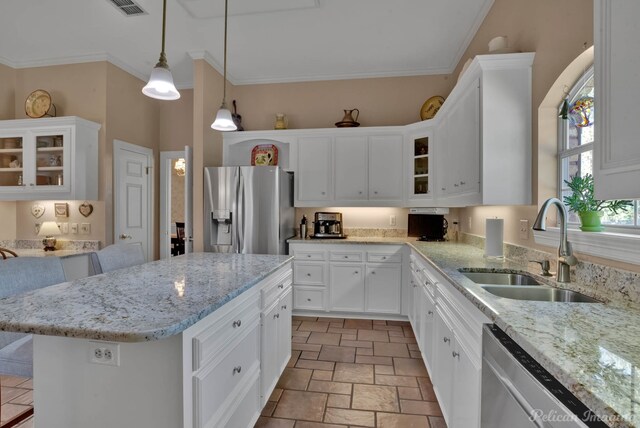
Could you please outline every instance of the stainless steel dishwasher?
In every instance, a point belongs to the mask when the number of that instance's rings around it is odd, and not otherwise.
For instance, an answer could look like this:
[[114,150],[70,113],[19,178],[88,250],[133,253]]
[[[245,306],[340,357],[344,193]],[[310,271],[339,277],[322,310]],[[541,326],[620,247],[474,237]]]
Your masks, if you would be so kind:
[[607,427],[600,419],[509,337],[495,325],[485,325],[483,333],[482,389],[481,428],[540,428]]

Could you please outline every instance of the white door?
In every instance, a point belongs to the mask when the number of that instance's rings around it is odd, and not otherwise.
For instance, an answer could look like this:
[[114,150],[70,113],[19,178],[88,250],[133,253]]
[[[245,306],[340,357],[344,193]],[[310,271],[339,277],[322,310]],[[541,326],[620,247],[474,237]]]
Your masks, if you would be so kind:
[[153,258],[152,253],[153,249],[152,240],[152,208],[153,177],[152,173],[153,159],[153,153],[151,149],[115,140],[114,142],[114,243],[141,243],[147,261]]
[[361,137],[336,137],[334,149],[335,183],[335,199],[341,201],[362,200],[366,200],[368,196],[367,159],[367,136]]
[[[401,264],[382,264],[380,265],[367,265],[366,272],[366,304],[365,311],[367,312],[400,314],[400,309],[401,295],[400,291],[401,283]],[[420,323],[421,318],[419,313],[415,322]]]
[[289,288],[279,299],[279,311],[280,315],[278,319],[278,356],[279,368],[278,377],[281,375],[287,364],[291,356],[292,315],[293,297],[293,289]]
[[268,311],[261,313],[261,394],[261,404],[265,405],[280,375],[278,372],[279,366],[278,356],[279,356],[278,348],[279,342],[278,336],[279,332],[278,325],[279,311],[280,307],[277,301]]
[[331,191],[332,187],[332,139],[328,137],[318,137],[310,138],[300,138],[298,146],[298,170],[294,177],[297,182],[297,195],[299,201],[320,201],[331,200],[333,196]]
[[372,136],[369,140],[369,200],[376,200],[401,201],[403,197],[403,139],[402,135],[393,135],[391,136]]
[[336,264],[332,263],[330,266],[330,310],[360,312],[364,311],[364,265],[347,263]]
[[189,253],[193,252],[193,149],[189,146],[185,146],[185,161],[186,165],[185,174],[185,188],[184,192],[185,196],[185,209],[184,213],[185,225],[185,253]]

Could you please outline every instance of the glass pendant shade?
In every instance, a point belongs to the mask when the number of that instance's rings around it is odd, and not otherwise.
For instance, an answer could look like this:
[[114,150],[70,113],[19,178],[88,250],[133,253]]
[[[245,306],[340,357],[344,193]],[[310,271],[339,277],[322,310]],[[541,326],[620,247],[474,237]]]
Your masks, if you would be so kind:
[[153,69],[148,83],[142,90],[143,94],[152,98],[163,100],[176,100],[180,98],[180,94],[177,90],[173,82],[173,78],[168,66],[165,65],[159,62]]
[[224,103],[218,111],[214,122],[212,123],[211,128],[215,130],[222,131],[233,131],[237,130],[237,127],[233,121],[231,113],[226,107]]

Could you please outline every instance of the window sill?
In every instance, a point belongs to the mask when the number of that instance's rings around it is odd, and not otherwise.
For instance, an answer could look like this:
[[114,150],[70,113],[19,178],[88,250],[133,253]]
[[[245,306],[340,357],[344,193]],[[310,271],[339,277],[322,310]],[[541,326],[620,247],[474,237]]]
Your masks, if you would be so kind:
[[[580,253],[633,264],[640,264],[640,235],[609,232],[585,232],[575,229],[568,229],[568,239],[571,243],[574,251]],[[560,229],[556,227],[550,227],[545,231],[534,231],[535,243],[558,248],[560,239]]]

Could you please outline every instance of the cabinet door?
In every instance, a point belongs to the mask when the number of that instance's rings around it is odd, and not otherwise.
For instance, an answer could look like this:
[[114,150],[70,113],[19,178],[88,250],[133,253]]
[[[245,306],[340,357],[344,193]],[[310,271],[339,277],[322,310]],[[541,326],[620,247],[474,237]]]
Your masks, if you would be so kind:
[[595,198],[600,199],[623,199],[640,197],[640,144],[638,144],[637,119],[637,101],[640,97],[640,88],[638,84],[638,73],[640,69],[640,57],[637,52],[640,29],[637,19],[640,14],[640,3],[636,0],[598,0],[594,2],[595,12],[595,98],[597,105],[595,110],[594,175]]
[[71,152],[70,148],[71,142],[71,136],[68,128],[64,128],[52,129],[47,128],[31,131],[35,151],[33,156],[29,161],[31,165],[24,165],[34,172],[34,176],[30,180],[29,186],[33,187],[34,191],[41,193],[45,195],[51,192],[58,193],[61,191],[66,192],[70,191],[71,175],[72,172],[70,167],[71,159]]
[[336,137],[335,141],[334,150],[335,186],[335,199],[348,201],[351,200],[366,200],[368,195],[368,181],[367,137]]
[[450,426],[454,427],[479,428],[480,424],[481,371],[481,364],[475,364],[464,347],[456,337],[454,339],[450,356],[453,362],[453,396],[456,399],[452,401],[451,418]]
[[288,362],[291,355],[292,313],[293,295],[291,286],[281,297],[279,301],[279,313],[280,315],[278,319],[278,360],[279,366],[278,377],[281,375]]
[[435,304],[426,288],[422,286],[422,307],[423,315],[420,332],[420,348],[430,375],[433,375],[434,342],[435,326],[435,313],[436,309]]
[[24,153],[25,137],[24,133],[9,131],[0,131],[0,190],[4,193],[22,192],[24,188],[24,175],[23,168],[25,157]]
[[436,131],[437,138],[439,142],[439,149],[436,156],[438,168],[436,169],[437,181],[436,196],[441,197],[446,196],[452,192],[454,178],[457,174],[457,163],[454,162],[455,154],[453,144],[449,137],[449,115],[444,117]]
[[332,139],[329,137],[308,137],[299,139],[298,150],[298,169],[295,174],[297,182],[297,199],[300,201],[327,201],[333,198],[332,191],[331,193],[333,172],[332,163]]
[[416,313],[414,301],[413,297],[417,283],[416,276],[412,272],[409,282],[409,286],[407,290],[409,298],[408,311],[408,318],[411,325],[415,334],[416,328],[416,319],[415,317]]
[[402,187],[403,173],[403,139],[401,135],[395,136],[372,136],[369,140],[369,200],[397,200],[401,201],[403,197]]
[[409,194],[411,199],[419,199],[424,200],[433,198],[434,174],[434,165],[432,161],[434,155],[433,144],[434,138],[430,128],[411,134],[408,138],[409,162],[408,166],[409,170]]
[[365,291],[366,301],[365,312],[400,314],[401,294],[401,264],[396,264],[374,265],[368,264],[366,270],[366,289]]
[[364,298],[365,294],[364,287],[364,266],[361,264],[345,263],[330,263],[330,310],[360,312],[364,311]]
[[451,406],[453,390],[453,379],[454,361],[452,357],[454,335],[453,330],[442,308],[436,307],[434,349],[434,374],[433,383],[443,415],[448,425],[451,423]]
[[262,404],[263,406],[268,399],[271,392],[275,386],[280,375],[279,370],[280,365],[278,360],[279,356],[278,320],[280,316],[280,306],[276,304],[261,314],[261,382]]

